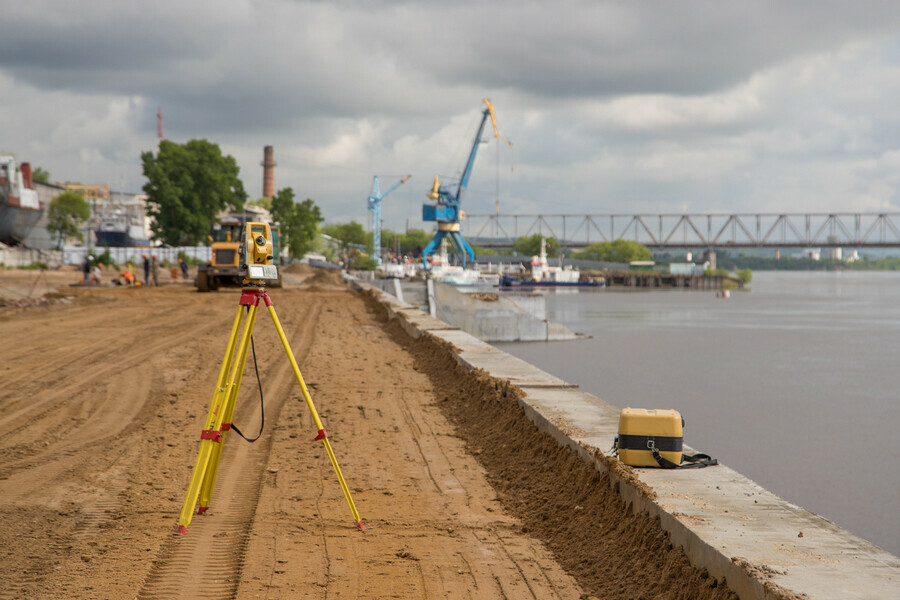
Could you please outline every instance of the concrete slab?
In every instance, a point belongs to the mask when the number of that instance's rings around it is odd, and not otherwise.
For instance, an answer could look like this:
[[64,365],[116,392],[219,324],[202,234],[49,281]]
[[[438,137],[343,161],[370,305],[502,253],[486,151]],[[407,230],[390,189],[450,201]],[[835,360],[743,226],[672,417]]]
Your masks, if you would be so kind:
[[[577,335],[563,324],[547,322],[543,317],[539,318],[515,302],[506,297],[497,295],[491,300],[484,299],[474,294],[462,292],[454,286],[435,282],[434,287],[438,318],[454,325],[480,339],[489,342],[540,341],[576,339]],[[544,314],[544,296],[522,298],[524,305],[534,307],[540,304],[536,310]]]
[[452,330],[457,330],[459,329],[426,313],[414,307],[408,307],[397,311],[397,316],[405,320],[417,330],[417,334],[413,337],[417,337],[423,332],[429,331]]
[[459,363],[471,369],[482,369],[495,378],[508,380],[519,387],[556,388],[577,388],[577,384],[570,384],[561,379],[543,371],[526,362],[511,356],[462,331],[455,331],[445,330],[429,332],[433,335],[452,344],[459,350],[454,356]]
[[[783,500],[727,466],[720,465],[703,469],[671,470],[647,468],[635,469],[638,478],[657,494],[656,501],[650,501],[621,484],[624,495],[635,507],[657,516],[676,544],[680,545],[694,564],[707,569],[714,577],[727,579],[729,586],[743,598],[770,598],[767,583],[817,599],[895,599],[900,597],[900,559],[811,512]],[[538,427],[594,464],[601,470],[607,470],[592,454],[595,449],[608,454],[617,433],[619,409],[581,390],[551,389],[526,389],[526,397],[520,402],[525,412]],[[697,451],[686,446],[688,454]]]

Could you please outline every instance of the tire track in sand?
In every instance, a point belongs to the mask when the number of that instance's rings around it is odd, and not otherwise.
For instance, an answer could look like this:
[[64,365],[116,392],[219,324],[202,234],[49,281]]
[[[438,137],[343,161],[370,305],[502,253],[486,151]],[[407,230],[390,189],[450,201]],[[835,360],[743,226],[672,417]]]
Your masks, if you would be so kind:
[[[33,402],[7,416],[0,427],[0,456],[3,460],[0,476],[9,477],[23,469],[32,469],[65,460],[89,449],[107,445],[120,438],[124,430],[136,427],[135,416],[142,411],[149,400],[150,368],[146,363],[154,354],[166,352],[170,339],[157,339],[114,354],[118,358],[113,362],[100,363],[70,375],[68,387],[51,390],[32,398]],[[186,335],[199,337],[214,328],[212,324],[202,322],[188,329]],[[139,391],[140,399],[126,404],[120,402],[124,386]],[[23,444],[18,441],[31,439],[36,431],[45,431],[43,444]],[[73,403],[69,392],[73,387],[82,389],[83,399]],[[127,377],[122,375],[128,365],[137,365],[129,367]]]
[[[193,519],[186,536],[173,536],[162,547],[137,597],[141,600],[173,600],[182,598],[225,599],[235,598],[241,575],[243,561],[265,476],[265,468],[274,438],[273,432],[286,399],[293,395],[287,390],[297,385],[289,361],[279,346],[279,359],[272,362],[273,368],[264,373],[271,383],[266,392],[270,424],[266,435],[256,444],[241,443],[235,436],[229,435],[234,441],[223,455],[216,487],[209,511],[206,515]],[[299,364],[312,346],[316,324],[322,309],[321,302],[297,306],[307,313],[291,320],[301,328],[288,336]],[[259,426],[258,418],[244,427],[249,431],[256,431]],[[251,384],[245,379],[242,387]]]

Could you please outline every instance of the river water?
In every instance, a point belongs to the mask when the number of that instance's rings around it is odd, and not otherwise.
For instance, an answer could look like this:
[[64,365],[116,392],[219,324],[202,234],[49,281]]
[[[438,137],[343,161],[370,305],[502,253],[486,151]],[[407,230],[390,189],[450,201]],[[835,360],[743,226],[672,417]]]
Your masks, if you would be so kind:
[[676,408],[685,419],[685,443],[718,459],[783,498],[819,514],[891,552],[900,556],[900,435],[900,272],[754,272],[750,292],[735,292],[730,299],[720,299],[711,291],[624,291],[612,290],[547,292],[547,318],[593,337],[567,342],[494,344],[498,347],[574,384],[618,407]]

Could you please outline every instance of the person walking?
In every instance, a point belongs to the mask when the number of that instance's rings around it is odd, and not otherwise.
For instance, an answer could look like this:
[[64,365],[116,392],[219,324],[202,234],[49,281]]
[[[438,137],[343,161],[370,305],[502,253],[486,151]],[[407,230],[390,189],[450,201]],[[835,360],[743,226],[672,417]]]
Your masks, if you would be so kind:
[[91,282],[91,276],[93,257],[92,255],[86,255],[83,264],[82,263],[83,282],[84,285],[89,285]]
[[144,281],[144,286],[149,286],[151,265],[147,254],[142,254],[143,259]]
[[151,259],[151,270],[153,283],[154,287],[159,285],[158,278],[159,266],[156,254],[152,254]]
[[182,273],[183,279],[188,279],[188,267],[187,262],[180,258],[178,260],[180,269]]

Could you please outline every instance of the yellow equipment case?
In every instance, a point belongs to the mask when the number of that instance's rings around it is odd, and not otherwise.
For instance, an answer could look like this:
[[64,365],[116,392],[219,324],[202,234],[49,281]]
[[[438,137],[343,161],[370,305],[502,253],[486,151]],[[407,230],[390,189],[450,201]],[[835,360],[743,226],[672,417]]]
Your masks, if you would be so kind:
[[651,450],[655,448],[663,458],[677,465],[682,462],[683,432],[683,421],[679,412],[671,409],[662,410],[631,408],[627,407],[621,410],[619,422],[617,447],[620,460],[626,464],[633,466],[660,467]]
[[683,432],[684,422],[679,412],[671,409],[639,409],[627,407],[621,410],[617,437],[614,447],[621,461],[627,465],[639,467],[684,468],[699,468],[717,464],[716,460],[705,454],[683,455]]

